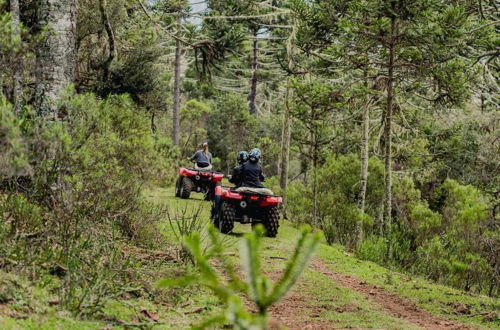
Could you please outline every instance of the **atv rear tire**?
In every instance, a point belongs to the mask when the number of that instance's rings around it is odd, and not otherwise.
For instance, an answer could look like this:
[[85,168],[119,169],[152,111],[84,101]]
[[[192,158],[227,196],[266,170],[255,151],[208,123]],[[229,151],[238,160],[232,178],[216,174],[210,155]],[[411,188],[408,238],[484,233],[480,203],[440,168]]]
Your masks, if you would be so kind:
[[175,191],[175,197],[180,197],[180,195],[182,180],[184,178],[180,177],[179,177],[176,182]]
[[189,178],[183,177],[180,186],[180,191],[179,193],[181,198],[186,199],[188,199],[190,196],[193,184]]
[[263,224],[266,230],[266,236],[269,237],[276,237],[278,233],[280,217],[280,212],[277,206],[271,206],[266,212],[266,218]]
[[232,232],[234,228],[234,223],[236,216],[236,211],[235,207],[231,204],[226,202],[222,202],[220,213],[219,218],[218,216],[218,221],[217,225],[221,233],[226,234],[228,234]]

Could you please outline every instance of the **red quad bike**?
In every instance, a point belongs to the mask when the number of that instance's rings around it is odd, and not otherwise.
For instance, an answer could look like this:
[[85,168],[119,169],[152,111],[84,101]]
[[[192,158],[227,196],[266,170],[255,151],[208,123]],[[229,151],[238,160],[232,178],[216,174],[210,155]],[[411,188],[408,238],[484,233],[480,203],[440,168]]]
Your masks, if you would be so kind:
[[179,168],[179,177],[176,184],[175,196],[180,198],[187,199],[190,197],[191,192],[200,192],[205,194],[205,200],[213,200],[214,197],[215,187],[221,185],[224,174],[218,172],[186,168]]
[[233,231],[235,221],[244,224],[251,224],[252,227],[260,223],[265,227],[267,237],[276,237],[278,232],[280,217],[280,210],[279,206],[282,202],[282,196],[267,195],[252,191],[239,192],[235,191],[228,187],[217,186],[215,190],[215,198],[220,200],[219,207],[214,201],[212,204],[212,220],[214,224],[222,233],[227,234]]

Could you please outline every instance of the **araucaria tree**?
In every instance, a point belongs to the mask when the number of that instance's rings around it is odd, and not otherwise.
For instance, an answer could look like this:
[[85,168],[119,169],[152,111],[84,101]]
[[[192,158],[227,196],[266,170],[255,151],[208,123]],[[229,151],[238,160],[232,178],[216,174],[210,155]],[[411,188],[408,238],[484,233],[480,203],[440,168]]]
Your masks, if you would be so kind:
[[[339,63],[350,65],[352,70],[365,71],[371,79],[378,77],[383,80],[384,100],[382,119],[383,136],[380,142],[383,150],[385,173],[384,177],[383,226],[386,236],[390,236],[392,216],[393,150],[394,120],[404,118],[404,98],[423,100],[430,107],[447,103],[461,103],[468,95],[465,87],[467,83],[467,46],[472,36],[467,33],[472,24],[468,18],[468,14],[462,6],[445,1],[409,0],[355,0],[353,1],[333,1],[326,5],[334,15],[330,17],[322,15],[323,21],[318,25],[331,33],[320,50]],[[324,5],[322,0],[309,5],[314,7]]]

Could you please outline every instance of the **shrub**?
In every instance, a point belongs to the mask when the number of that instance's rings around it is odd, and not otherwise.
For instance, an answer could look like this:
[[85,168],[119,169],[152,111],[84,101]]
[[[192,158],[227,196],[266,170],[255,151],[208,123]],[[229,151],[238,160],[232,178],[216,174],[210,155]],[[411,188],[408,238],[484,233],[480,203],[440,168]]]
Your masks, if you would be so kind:
[[[383,167],[381,161],[376,158],[370,159],[366,206],[366,212],[362,220],[357,204],[359,185],[360,162],[356,154],[328,158],[323,166],[317,170],[318,184],[318,208],[319,226],[323,231],[328,244],[339,243],[353,248],[356,221],[361,219],[364,227],[365,239],[357,252],[358,257],[376,262],[393,266],[424,275],[431,279],[452,285],[460,288],[493,294],[497,291],[500,277],[494,270],[498,268],[498,232],[490,215],[491,203],[477,188],[448,179],[434,191],[433,208],[423,199],[412,178],[406,175],[395,175],[393,182],[393,222],[390,237],[382,237],[376,219],[379,217],[383,191]],[[310,222],[313,206],[311,184],[291,183],[287,193],[288,201],[287,210],[296,223]]]
[[[10,130],[9,136],[20,130],[22,134],[17,136],[21,141],[16,145],[24,145],[27,162],[32,170],[32,177],[11,176],[0,195],[0,212],[2,216],[0,227],[0,257],[4,269],[21,270],[35,280],[45,273],[59,276],[61,283],[59,292],[63,305],[77,314],[92,314],[99,310],[107,297],[116,295],[129,285],[130,278],[125,271],[134,258],[125,255],[122,249],[124,238],[130,244],[148,247],[158,246],[163,243],[157,224],[163,215],[142,199],[143,186],[151,181],[165,162],[164,154],[158,153],[158,144],[150,130],[147,116],[126,96],[113,96],[101,101],[92,95],[73,95],[70,91],[60,102],[60,110],[66,113],[65,121],[41,122],[34,118]],[[167,142],[163,141],[162,150],[169,149]],[[5,156],[3,148],[0,155]]]
[[[382,194],[383,165],[380,160],[374,158],[370,159],[369,168],[370,174],[368,179],[366,209],[366,213],[362,218],[357,206],[359,190],[360,161],[358,155],[350,154],[349,155],[329,158],[323,166],[317,170],[318,190],[318,215],[321,228],[325,232],[325,237],[329,243],[339,243],[352,246],[355,238],[355,224],[360,219],[364,222],[365,232],[370,233],[376,229],[374,225],[381,202]],[[298,183],[290,184],[287,194],[288,200],[287,209],[295,220],[301,222],[310,222],[313,206],[311,186]]]

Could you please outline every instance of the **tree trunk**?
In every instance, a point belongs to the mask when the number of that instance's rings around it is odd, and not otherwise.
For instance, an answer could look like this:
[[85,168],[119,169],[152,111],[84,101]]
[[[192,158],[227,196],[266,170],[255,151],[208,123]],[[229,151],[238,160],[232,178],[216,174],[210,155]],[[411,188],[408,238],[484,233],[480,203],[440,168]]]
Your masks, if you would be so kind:
[[289,99],[292,97],[291,92],[289,87],[287,86],[286,94],[285,107],[283,115],[282,143],[281,147],[280,176],[280,187],[282,191],[283,196],[285,196],[287,187],[288,180],[289,164],[289,158],[290,154],[289,152],[291,136],[291,125],[292,121],[290,105]]
[[107,11],[107,0],[99,0],[99,8],[101,15],[101,19],[108,37],[109,54],[106,60],[103,65],[103,74],[102,81],[104,85],[105,89],[109,78],[109,73],[111,64],[117,56],[116,48],[116,44],[114,35]]
[[[180,136],[180,118],[179,114],[180,110],[180,100],[181,68],[181,59],[182,53],[180,40],[176,39],[175,60],[174,85],[173,102],[174,100],[173,111],[173,143],[175,146],[179,146]],[[179,22],[180,25],[180,19]]]
[[[279,167],[280,185],[283,201],[284,217],[287,218],[287,214],[286,210],[287,202],[286,194],[288,179],[289,167],[290,153],[291,131],[293,121],[292,120],[292,114],[290,104],[290,100],[293,96],[292,91],[290,88],[290,78],[288,78],[287,82],[285,98],[285,107],[283,117],[282,142],[281,147],[281,154]],[[294,53],[294,44],[296,36],[296,27],[295,18],[292,16],[292,30],[286,44],[288,64],[288,69],[292,72],[294,65],[293,59]]]
[[75,58],[76,7],[76,0],[39,0],[38,21],[41,28],[48,28],[47,32],[43,41],[41,41],[37,49],[36,90],[36,106],[40,117],[46,120],[55,120],[57,117],[57,102],[62,91],[68,87],[74,80],[76,63]]
[[[21,115],[22,107],[22,99],[23,95],[22,82],[22,58],[15,61],[13,68],[13,100],[15,112],[19,116]],[[21,39],[20,22],[20,13],[19,0],[10,0],[10,6],[12,21],[12,38],[20,40]]]
[[360,211],[361,218],[357,221],[356,226],[356,234],[355,243],[357,249],[361,246],[363,239],[363,223],[362,219],[365,213],[366,195],[367,183],[368,175],[369,153],[369,139],[370,117],[369,107],[370,105],[370,97],[371,96],[367,95],[364,105],[363,114],[363,129],[361,147],[361,165],[360,188],[360,194],[358,202],[358,206]]
[[317,136],[316,132],[314,132],[313,135],[313,162],[312,166],[313,184],[313,218],[312,222],[314,226],[319,226],[317,214],[318,213],[317,188],[317,171],[318,153]]
[[258,44],[257,35],[256,33],[254,34],[255,38],[253,42],[252,68],[251,89],[249,97],[249,110],[250,114],[255,114],[257,111],[256,105],[257,85],[257,80],[258,58]]
[[391,20],[391,38],[389,44],[388,72],[387,89],[387,107],[385,113],[384,140],[385,145],[384,176],[384,219],[385,235],[387,239],[389,239],[392,223],[392,144],[392,120],[393,112],[394,90],[394,72],[395,50],[395,45],[396,41],[395,39],[397,24],[395,16]]

